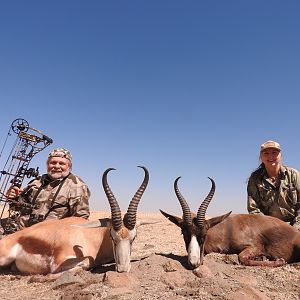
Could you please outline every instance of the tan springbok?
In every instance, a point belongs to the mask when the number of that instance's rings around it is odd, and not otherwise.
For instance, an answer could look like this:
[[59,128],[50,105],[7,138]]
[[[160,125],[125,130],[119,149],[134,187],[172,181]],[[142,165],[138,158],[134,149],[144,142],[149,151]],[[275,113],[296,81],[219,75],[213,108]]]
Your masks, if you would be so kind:
[[115,261],[116,265],[116,271],[121,272],[130,272],[130,263],[131,247],[137,233],[136,228],[144,223],[137,222],[136,218],[138,204],[148,184],[149,178],[149,173],[145,167],[140,167],[145,171],[144,179],[131,201],[126,214],[122,217],[120,207],[107,182],[107,176],[108,172],[115,169],[110,168],[105,171],[102,177],[102,181],[103,187],[111,208],[111,219],[104,219],[96,221],[90,221],[77,217],[71,217],[60,220],[47,220],[7,236],[0,240],[0,267],[8,267],[12,266],[20,272],[26,274],[50,274],[59,273],[68,270],[75,270],[79,268],[88,269],[110,262]]

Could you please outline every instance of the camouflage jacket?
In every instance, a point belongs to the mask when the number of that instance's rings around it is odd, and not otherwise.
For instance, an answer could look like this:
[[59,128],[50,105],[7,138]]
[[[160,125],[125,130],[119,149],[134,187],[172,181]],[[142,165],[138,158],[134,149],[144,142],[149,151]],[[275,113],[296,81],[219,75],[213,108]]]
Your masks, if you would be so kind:
[[285,166],[281,166],[279,178],[280,178],[280,184],[276,187],[268,178],[267,172],[263,166],[252,173],[249,179],[247,189],[248,199],[247,204],[248,212],[253,213],[269,215],[283,220],[298,228],[300,227],[300,175],[298,171],[292,168]]
[[59,180],[50,180],[49,176],[45,174],[38,178],[30,182],[21,195],[20,200],[33,205],[33,209],[21,208],[18,214],[18,220],[14,220],[18,223],[20,229],[24,227],[27,227],[46,219],[60,219],[71,216],[76,216],[88,219],[90,214],[89,207],[89,203],[90,191],[87,185],[79,177],[71,173],[66,178]]

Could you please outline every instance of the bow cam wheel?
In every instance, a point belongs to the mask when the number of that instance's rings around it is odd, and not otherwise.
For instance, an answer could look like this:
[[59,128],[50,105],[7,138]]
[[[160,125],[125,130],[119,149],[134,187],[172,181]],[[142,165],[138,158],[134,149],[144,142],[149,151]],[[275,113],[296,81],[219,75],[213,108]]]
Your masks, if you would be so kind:
[[17,119],[16,119],[12,122],[11,127],[13,131],[17,134],[19,134],[20,131],[26,131],[24,132],[28,131],[29,127],[29,124],[25,119],[19,118]]

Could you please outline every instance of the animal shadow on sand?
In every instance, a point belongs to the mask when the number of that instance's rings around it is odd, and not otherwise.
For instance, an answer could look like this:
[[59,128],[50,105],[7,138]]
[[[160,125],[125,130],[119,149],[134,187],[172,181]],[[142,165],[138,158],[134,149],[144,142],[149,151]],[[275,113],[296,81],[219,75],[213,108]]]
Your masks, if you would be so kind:
[[172,260],[178,261],[182,266],[183,267],[186,269],[190,270],[191,268],[187,261],[187,256],[182,256],[171,253],[165,254],[167,253],[156,253],[156,255],[162,256]]

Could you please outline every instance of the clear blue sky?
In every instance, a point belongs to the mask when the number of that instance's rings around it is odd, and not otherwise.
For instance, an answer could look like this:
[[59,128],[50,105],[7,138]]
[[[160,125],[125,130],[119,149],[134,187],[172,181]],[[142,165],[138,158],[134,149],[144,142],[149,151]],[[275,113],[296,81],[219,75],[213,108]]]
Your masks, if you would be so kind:
[[[32,167],[40,166],[41,171],[45,171],[45,160],[51,148],[64,146],[73,153],[73,171],[87,182],[92,192],[91,209],[109,209],[101,184],[101,175],[108,166],[118,169],[108,174],[110,186],[124,211],[143,178],[143,171],[135,166],[145,165],[150,173],[150,182],[139,207],[140,211],[156,212],[160,209],[181,215],[181,209],[173,189],[175,177],[182,176],[179,185],[192,210],[196,211],[210,188],[209,176],[215,179],[217,188],[215,196],[207,212],[210,216],[230,211],[246,213],[246,183],[249,175],[258,165],[259,144],[273,138],[282,144],[285,164],[300,169],[299,151],[300,45],[300,1],[179,1],[175,0],[127,1],[32,1],[0,1],[0,96],[1,102],[0,141],[2,147],[11,122],[17,118],[25,118],[32,127],[39,129],[54,140],[53,144],[33,159]],[[6,157],[1,157],[1,167]]]

